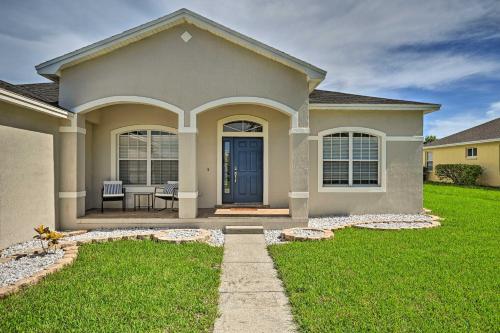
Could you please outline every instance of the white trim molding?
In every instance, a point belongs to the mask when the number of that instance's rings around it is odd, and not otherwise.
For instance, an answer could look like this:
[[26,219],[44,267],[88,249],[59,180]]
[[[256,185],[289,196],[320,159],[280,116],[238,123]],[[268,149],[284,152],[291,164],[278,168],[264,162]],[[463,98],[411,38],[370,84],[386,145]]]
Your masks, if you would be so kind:
[[298,112],[290,107],[277,101],[265,98],[260,97],[240,96],[235,97],[231,97],[223,98],[211,101],[197,107],[190,111],[190,128],[197,128],[197,115],[208,110],[223,106],[230,105],[235,105],[248,104],[259,105],[271,108],[279,111],[290,116],[291,118],[291,128],[298,128]]
[[62,126],[60,127],[59,128],[59,132],[64,133],[79,133],[85,135],[86,135],[86,130],[85,128],[77,127],[66,126]]
[[42,63],[36,66],[36,70],[41,75],[49,78],[60,75],[61,70],[68,67],[93,58],[100,56],[137,41],[181,24],[188,23],[207,31],[217,36],[263,56],[271,59],[305,74],[309,80],[322,81],[326,75],[325,71],[304,61],[287,54],[210,20],[198,14],[183,8],[172,13],[128,30],[79,49]]
[[178,130],[184,130],[184,110],[173,104],[160,100],[152,98],[140,96],[109,96],[82,104],[72,108],[71,112],[77,113],[84,114],[96,109],[112,105],[121,104],[140,104],[153,106],[158,107],[163,109],[178,114]]
[[[229,137],[263,137],[263,204],[268,206],[269,202],[269,153],[268,124],[267,120],[257,117],[249,115],[233,115],[218,120],[217,125],[217,201],[217,205],[222,205],[222,138],[226,136]],[[262,126],[262,132],[223,132],[223,126],[225,123],[238,120],[246,120],[258,123]]]
[[309,105],[309,110],[342,110],[365,111],[382,111],[386,110],[391,111],[423,111],[424,113],[428,113],[436,111],[440,109],[441,105],[437,104],[322,104],[314,103]]
[[[424,137],[422,136],[386,136],[386,141],[390,141],[413,142],[422,142],[424,141]],[[310,136],[309,135],[308,140],[312,141],[316,141],[320,139],[320,136]]]
[[[110,151],[110,159],[111,171],[110,169],[111,180],[118,180],[118,157],[117,153],[118,149],[118,144],[117,137],[119,134],[128,132],[136,130],[145,130],[149,131],[153,130],[164,131],[177,134],[177,129],[165,126],[159,125],[142,125],[138,124],[114,129],[110,133],[110,140],[111,144]],[[138,186],[155,186],[150,184],[150,175],[151,175],[149,162],[148,167],[147,184],[143,185],[137,185]],[[150,144],[148,139],[148,157],[150,153],[149,148]],[[127,187],[132,187],[137,186],[135,185],[123,185]]]
[[0,101],[3,101],[12,104],[27,108],[31,110],[43,113],[60,118],[68,119],[69,113],[67,111],[36,100],[10,91],[5,89],[0,88]]
[[497,142],[497,141],[500,142],[500,137],[498,138],[489,139],[473,141],[468,141],[464,142],[447,144],[430,146],[426,146],[424,145],[423,149],[430,149],[446,147],[458,146],[467,145],[471,145],[484,143]]
[[296,128],[291,128],[289,131],[289,135],[296,134],[308,134],[310,133],[310,129],[307,127],[294,127]]
[[59,198],[79,198],[86,197],[86,191],[81,191],[77,192],[59,192]]
[[197,134],[198,132],[197,128],[187,127],[183,127],[178,130],[178,133],[193,133]]
[[410,142],[408,141],[422,142],[424,141],[424,137],[422,136],[387,136],[386,139],[386,141],[399,141]]
[[303,199],[309,198],[309,192],[289,192],[288,195],[289,198],[305,198]]
[[[387,171],[386,164],[386,134],[381,131],[373,129],[361,127],[338,127],[321,131],[318,134],[318,173],[317,177],[318,185],[318,192],[386,192]],[[330,186],[323,186],[323,137],[330,134],[338,133],[339,132],[355,132],[368,134],[376,136],[379,138],[379,186]],[[350,153],[349,152],[350,159],[352,156],[352,145],[350,141],[349,147]],[[352,184],[351,177],[351,172],[349,172],[349,184]]]
[[196,199],[198,196],[198,192],[178,192],[178,198],[181,199]]

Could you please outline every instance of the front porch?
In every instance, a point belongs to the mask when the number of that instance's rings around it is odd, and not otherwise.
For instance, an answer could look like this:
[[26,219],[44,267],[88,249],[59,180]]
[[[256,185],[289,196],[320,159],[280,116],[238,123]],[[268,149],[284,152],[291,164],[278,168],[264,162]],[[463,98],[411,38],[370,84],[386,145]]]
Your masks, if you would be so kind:
[[88,210],[85,215],[77,219],[78,226],[85,229],[106,228],[135,227],[156,227],[179,228],[192,228],[221,229],[227,226],[261,226],[265,229],[282,229],[294,227],[302,227],[307,226],[307,219],[292,219],[288,209],[256,208],[202,208],[198,209],[197,217],[193,218],[179,218],[178,212],[170,209],[160,210],[138,210],[128,209],[124,211],[112,208],[110,209],[105,209],[103,213],[97,209]]
[[[268,230],[307,225],[308,211],[308,131],[298,127],[297,111],[284,111],[275,106],[270,106],[259,100],[257,104],[243,101],[220,101],[220,105],[211,105],[199,110],[192,110],[189,117],[162,104],[149,104],[150,100],[133,103],[105,99],[83,108],[74,118],[66,132],[61,133],[62,147],[61,156],[60,227],[64,229],[138,227],[188,227],[221,228],[227,225],[260,225]],[[177,211],[131,211],[139,194],[163,192],[166,183],[177,185]],[[121,180],[126,192],[124,205],[128,210],[124,212],[117,210],[123,204],[119,202],[104,202],[105,212],[100,214],[103,180]],[[155,208],[165,208],[164,200],[155,200]],[[229,204],[248,208],[216,209]],[[190,126],[186,126],[188,118]]]

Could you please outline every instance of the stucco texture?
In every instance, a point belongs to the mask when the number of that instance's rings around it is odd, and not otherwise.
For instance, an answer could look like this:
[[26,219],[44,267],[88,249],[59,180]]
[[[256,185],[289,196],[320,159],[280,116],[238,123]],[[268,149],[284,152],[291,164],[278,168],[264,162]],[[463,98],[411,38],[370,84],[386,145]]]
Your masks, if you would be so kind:
[[[98,99],[111,96],[139,96],[157,99],[177,106],[185,111],[185,124],[189,123],[189,111],[205,103],[225,97],[246,96],[268,98],[282,103],[298,111],[307,102],[308,96],[307,78],[304,74],[189,24],[183,24],[162,32],[99,57],[62,70],[60,85],[60,104],[68,109]],[[186,44],[180,36],[186,30],[193,36]]]
[[0,249],[14,243],[31,239],[33,235],[33,228],[38,225],[43,224],[54,229],[56,225],[56,203],[55,196],[57,183],[55,175],[57,164],[57,151],[58,135],[57,131],[59,123],[56,118],[9,104],[0,103],[0,154]]
[[[318,192],[318,140],[310,140],[310,179],[309,186],[310,190],[309,211],[309,216],[316,216],[338,214],[389,213],[416,213],[422,211],[422,170],[421,165],[422,143],[413,141],[386,141],[386,192]],[[316,135],[323,130],[340,127],[362,127],[382,131],[388,136],[422,136],[422,112],[412,111],[348,111],[314,110],[310,112],[311,135]]]

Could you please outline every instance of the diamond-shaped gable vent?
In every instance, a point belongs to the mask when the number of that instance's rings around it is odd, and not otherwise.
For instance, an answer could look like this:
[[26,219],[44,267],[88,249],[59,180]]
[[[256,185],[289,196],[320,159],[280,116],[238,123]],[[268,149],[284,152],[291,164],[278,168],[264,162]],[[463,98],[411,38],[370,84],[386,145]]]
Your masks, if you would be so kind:
[[181,37],[184,42],[188,42],[192,37],[192,36],[189,32],[185,31],[181,36]]

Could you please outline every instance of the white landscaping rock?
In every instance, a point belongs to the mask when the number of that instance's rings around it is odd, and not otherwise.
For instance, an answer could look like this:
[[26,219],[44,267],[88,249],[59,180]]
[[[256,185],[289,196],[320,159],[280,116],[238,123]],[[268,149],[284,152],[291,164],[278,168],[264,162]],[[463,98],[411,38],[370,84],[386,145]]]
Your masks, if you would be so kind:
[[224,245],[225,237],[224,239],[224,234],[221,229],[212,229],[214,230],[210,230],[211,234],[211,236],[208,241],[209,244],[215,246],[219,247]]
[[[28,252],[34,249],[42,248],[42,244],[41,244],[40,240],[36,239],[28,241],[12,245],[10,247],[6,248],[1,252],[0,257],[8,257],[15,254],[24,253]],[[44,247],[48,246],[47,245],[47,241],[43,241]]]
[[282,239],[281,236],[282,230],[264,230],[264,235],[266,242],[268,245],[279,244],[288,243]]
[[[332,216],[313,218],[309,219],[308,227],[314,228],[334,230],[352,226],[369,228],[374,229],[416,229],[433,227],[439,225],[431,216],[423,214],[366,214],[362,215],[338,216]],[[277,244],[281,244],[288,243],[280,237],[282,230],[264,230],[265,239],[268,245]]]
[[432,217],[422,214],[367,214],[363,215],[337,216],[329,217],[313,218],[309,219],[309,227],[329,229],[338,229],[359,224],[372,223],[402,222],[410,223],[417,222],[432,222]]
[[31,276],[40,271],[52,265],[64,255],[64,251],[59,249],[52,253],[41,255],[36,255],[26,256],[16,260],[12,260],[6,263],[0,264],[0,287],[12,284],[21,279]]
[[82,241],[92,239],[101,239],[118,237],[129,236],[146,235],[153,234],[161,229],[149,228],[131,228],[127,229],[99,229],[93,230],[83,234],[63,238],[64,240],[73,241]]
[[406,222],[381,222],[377,223],[368,223],[353,225],[358,228],[372,229],[389,230],[412,229],[418,229],[434,227],[436,225],[431,222],[414,222],[410,223]]

